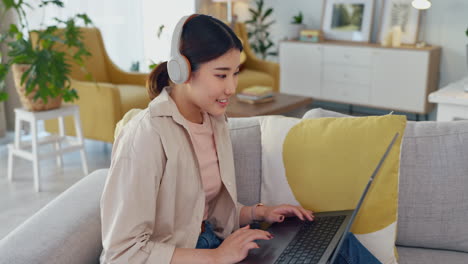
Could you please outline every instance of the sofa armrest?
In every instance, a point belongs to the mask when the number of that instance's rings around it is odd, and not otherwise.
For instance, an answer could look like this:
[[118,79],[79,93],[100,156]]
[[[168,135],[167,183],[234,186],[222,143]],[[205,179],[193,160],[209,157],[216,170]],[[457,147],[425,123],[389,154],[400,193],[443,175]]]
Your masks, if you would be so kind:
[[102,169],[94,172],[84,178],[64,192],[14,230],[0,241],[0,264],[25,264],[29,263],[46,264],[65,263],[70,264],[99,263],[99,257],[102,251],[100,212],[100,199],[107,175],[107,169]]
[[146,82],[148,77],[148,74],[144,73],[140,73],[128,72],[121,69],[114,63],[112,61],[106,52],[105,57],[108,73],[110,77],[111,82],[115,84],[128,84],[146,86]]

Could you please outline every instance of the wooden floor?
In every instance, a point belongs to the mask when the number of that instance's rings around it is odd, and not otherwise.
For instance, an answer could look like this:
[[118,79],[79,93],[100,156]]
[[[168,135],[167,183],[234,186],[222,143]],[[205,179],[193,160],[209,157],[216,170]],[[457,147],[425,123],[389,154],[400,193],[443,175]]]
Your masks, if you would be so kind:
[[[56,165],[55,159],[43,160],[40,164],[42,192],[38,193],[34,191],[33,175],[31,162],[17,158],[15,159],[14,174],[14,182],[9,182],[7,178],[7,143],[11,143],[13,139],[13,133],[9,132],[6,137],[0,138],[0,240],[2,238],[62,192],[84,177],[81,167],[81,161],[79,152],[64,154],[63,161],[63,168],[59,169]],[[110,164],[111,144],[96,141],[86,140],[85,146],[88,157],[89,172],[102,168],[108,168]],[[48,146],[40,147],[40,151],[47,151]]]

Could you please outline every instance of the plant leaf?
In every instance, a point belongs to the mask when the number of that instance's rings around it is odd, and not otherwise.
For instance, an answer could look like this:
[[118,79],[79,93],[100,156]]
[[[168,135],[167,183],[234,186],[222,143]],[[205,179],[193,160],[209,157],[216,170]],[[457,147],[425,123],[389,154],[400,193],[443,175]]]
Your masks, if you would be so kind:
[[273,9],[271,8],[269,8],[262,17],[261,20],[262,21],[264,21],[273,11]]
[[5,101],[8,99],[8,94],[6,92],[2,91],[0,91],[0,102]]
[[63,2],[59,0],[42,0],[40,5],[39,6],[39,7],[43,7],[48,5],[50,4],[57,5],[55,6],[59,7],[63,8],[64,6]]

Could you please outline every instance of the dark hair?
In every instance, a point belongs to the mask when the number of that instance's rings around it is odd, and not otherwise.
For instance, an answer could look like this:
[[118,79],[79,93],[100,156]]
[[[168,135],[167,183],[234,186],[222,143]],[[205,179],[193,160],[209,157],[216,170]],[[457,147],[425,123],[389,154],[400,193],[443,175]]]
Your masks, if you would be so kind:
[[[180,51],[189,61],[192,73],[197,71],[203,63],[213,60],[221,56],[233,48],[242,51],[243,49],[242,44],[230,27],[221,21],[213,17],[206,15],[197,15],[185,23],[183,27],[181,40]],[[156,67],[149,75],[147,82],[148,93],[151,100],[157,96],[161,92],[164,87],[169,85],[169,77],[167,69],[167,62],[163,62]]]

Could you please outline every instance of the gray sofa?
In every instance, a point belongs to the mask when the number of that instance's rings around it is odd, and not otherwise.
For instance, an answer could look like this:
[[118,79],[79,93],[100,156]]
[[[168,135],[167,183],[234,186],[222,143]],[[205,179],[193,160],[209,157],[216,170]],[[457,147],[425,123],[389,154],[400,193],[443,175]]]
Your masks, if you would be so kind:
[[[452,122],[409,122],[403,139],[400,182],[398,236],[397,241],[399,257],[399,263],[445,263],[464,264],[468,262],[468,123],[462,120]],[[33,263],[41,264],[68,263],[97,263],[102,248],[101,244],[99,200],[107,174],[107,169],[96,170],[67,190],[0,241],[0,264]],[[261,168],[261,144],[259,118],[234,118],[229,120],[235,160],[239,201],[245,204],[254,204],[260,200]],[[340,115],[327,111],[315,109],[305,115],[309,118]]]

